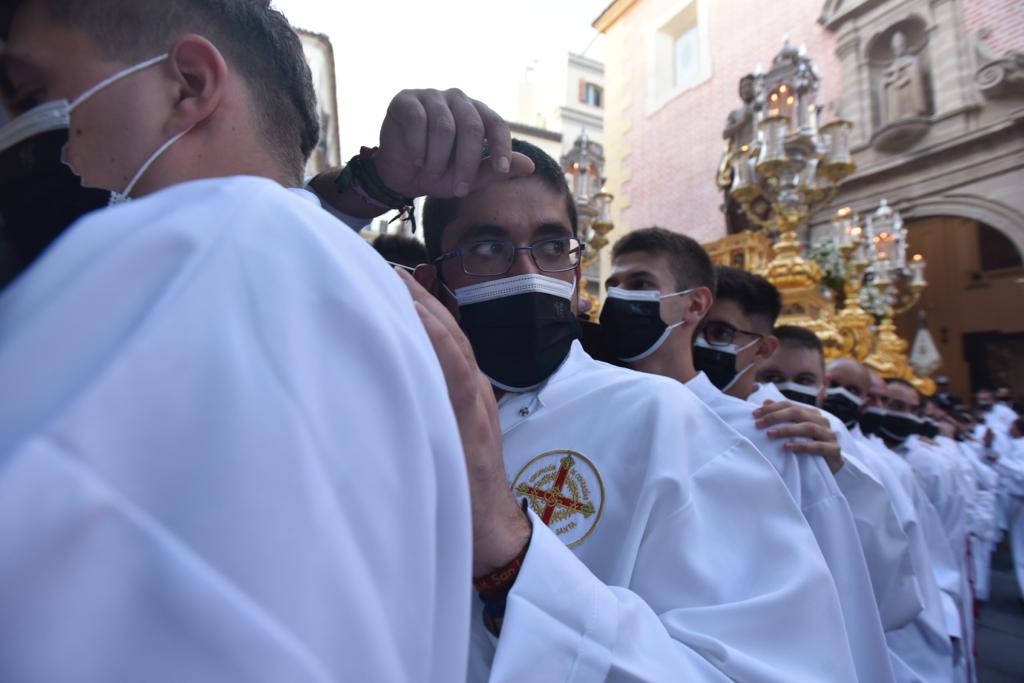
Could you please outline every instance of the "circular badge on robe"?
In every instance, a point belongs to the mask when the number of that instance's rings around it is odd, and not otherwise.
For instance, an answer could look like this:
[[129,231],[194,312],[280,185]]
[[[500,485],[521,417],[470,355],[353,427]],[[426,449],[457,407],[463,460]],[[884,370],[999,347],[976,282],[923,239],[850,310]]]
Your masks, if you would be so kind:
[[512,489],[517,498],[526,498],[532,510],[547,525],[571,548],[581,544],[595,529],[602,515],[605,494],[602,480],[594,464],[580,453],[569,450],[556,450],[539,455],[522,468],[513,481]]

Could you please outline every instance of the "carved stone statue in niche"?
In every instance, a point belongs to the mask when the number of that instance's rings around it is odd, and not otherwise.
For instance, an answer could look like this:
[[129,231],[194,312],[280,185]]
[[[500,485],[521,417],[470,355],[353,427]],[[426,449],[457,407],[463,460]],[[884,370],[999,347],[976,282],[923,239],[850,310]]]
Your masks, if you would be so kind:
[[907,53],[906,36],[897,30],[892,36],[893,62],[884,70],[882,87],[883,95],[883,124],[890,124],[906,119],[927,115],[927,104],[924,80],[918,57]]
[[741,78],[739,85],[739,95],[744,105],[729,113],[723,133],[723,138],[731,140],[735,148],[751,139],[753,132],[753,107],[756,99],[755,84],[755,77],[750,73]]

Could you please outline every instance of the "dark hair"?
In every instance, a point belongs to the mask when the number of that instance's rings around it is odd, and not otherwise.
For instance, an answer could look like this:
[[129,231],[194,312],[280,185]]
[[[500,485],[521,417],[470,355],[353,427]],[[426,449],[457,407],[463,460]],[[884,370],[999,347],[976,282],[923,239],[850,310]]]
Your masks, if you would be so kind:
[[1017,429],[1020,433],[1024,434],[1024,417],[1019,417],[1012,423]]
[[612,250],[612,260],[631,253],[643,253],[664,256],[676,280],[675,286],[680,290],[698,287],[708,287],[713,294],[716,289],[716,281],[715,270],[708,254],[700,244],[686,235],[658,227],[650,227],[629,232],[616,242]]
[[720,300],[730,300],[738,304],[743,312],[758,328],[766,334],[770,332],[781,312],[782,302],[780,293],[768,280],[761,276],[736,268],[724,266],[716,266],[717,285],[716,298]]
[[[573,235],[578,235],[577,213],[575,200],[567,184],[564,171],[556,161],[541,149],[523,140],[512,139],[512,150],[528,157],[535,164],[535,169],[531,177],[537,178],[551,191],[564,196]],[[428,197],[424,203],[423,216],[424,236],[428,257],[431,261],[441,255],[444,229],[456,218],[461,203],[459,198],[438,198]],[[485,148],[485,155],[489,152]]]
[[387,261],[413,267],[423,264],[428,262],[426,249],[422,242],[414,237],[398,234],[384,234],[378,236],[372,243],[373,248]]
[[[275,156],[297,179],[301,179],[302,167],[319,140],[319,119],[311,73],[304,56],[300,39],[283,14],[271,8],[268,0],[39,0],[46,5],[56,20],[85,31],[109,59],[125,62],[140,61],[169,50],[182,35],[193,33],[204,36],[222,53],[229,67],[241,74],[253,98],[255,122]],[[0,32],[6,41],[14,14],[27,0],[6,0],[0,20]]]
[[824,357],[824,351],[822,342],[816,334],[807,328],[793,325],[783,325],[775,328],[773,334],[779,339],[782,346],[794,349],[804,349],[814,351]]

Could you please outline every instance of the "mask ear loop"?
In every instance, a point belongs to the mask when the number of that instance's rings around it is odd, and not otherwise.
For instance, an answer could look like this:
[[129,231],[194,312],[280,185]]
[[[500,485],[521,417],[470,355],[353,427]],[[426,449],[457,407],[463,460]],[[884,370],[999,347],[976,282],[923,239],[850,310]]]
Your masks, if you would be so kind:
[[130,194],[134,188],[155,161],[170,147],[193,129],[193,125],[173,136],[164,143],[153,153],[136,173],[122,192],[111,192],[110,206],[127,202],[130,198]]
[[88,89],[77,97],[68,107],[68,112],[71,113],[79,106],[100,91],[119,80],[157,64],[167,59],[169,55],[166,53],[157,56],[121,71],[101,81]]

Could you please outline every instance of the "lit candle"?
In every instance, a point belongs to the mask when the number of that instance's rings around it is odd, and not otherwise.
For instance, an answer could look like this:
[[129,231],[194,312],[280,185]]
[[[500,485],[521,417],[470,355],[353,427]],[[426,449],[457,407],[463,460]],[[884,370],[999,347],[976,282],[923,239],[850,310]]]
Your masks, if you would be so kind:
[[911,284],[915,286],[924,286],[926,283],[924,277],[924,272],[926,265],[923,255],[919,253],[915,253],[912,257],[910,268],[912,275],[912,279]]

